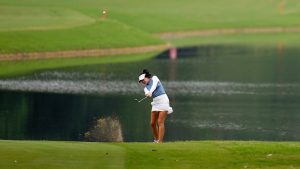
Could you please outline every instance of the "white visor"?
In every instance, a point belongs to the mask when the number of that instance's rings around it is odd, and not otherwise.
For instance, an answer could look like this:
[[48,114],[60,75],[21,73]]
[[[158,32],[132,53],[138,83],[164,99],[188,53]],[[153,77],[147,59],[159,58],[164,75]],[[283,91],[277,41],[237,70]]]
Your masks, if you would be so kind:
[[139,82],[143,80],[145,78],[145,74],[141,74],[139,77]]

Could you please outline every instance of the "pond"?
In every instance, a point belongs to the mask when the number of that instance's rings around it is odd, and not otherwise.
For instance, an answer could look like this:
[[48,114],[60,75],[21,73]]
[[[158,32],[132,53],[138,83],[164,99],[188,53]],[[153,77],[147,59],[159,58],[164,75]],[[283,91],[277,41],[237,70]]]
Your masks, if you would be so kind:
[[294,48],[241,46],[210,46],[199,46],[174,49],[170,52],[173,57],[169,58],[169,50],[151,59],[137,62],[110,64],[93,65],[41,71],[17,77],[5,78],[0,79],[0,139],[61,140],[84,140],[87,132],[95,126],[98,119],[112,117],[120,123],[123,141],[153,141],[149,123],[150,115],[150,98],[138,103],[133,100],[143,98],[143,87],[137,83],[137,77],[143,68],[148,68],[152,74],[157,75],[162,82],[170,99],[174,112],[167,118],[165,141],[192,140],[277,140],[300,141],[300,78],[298,74],[300,70],[300,49]]

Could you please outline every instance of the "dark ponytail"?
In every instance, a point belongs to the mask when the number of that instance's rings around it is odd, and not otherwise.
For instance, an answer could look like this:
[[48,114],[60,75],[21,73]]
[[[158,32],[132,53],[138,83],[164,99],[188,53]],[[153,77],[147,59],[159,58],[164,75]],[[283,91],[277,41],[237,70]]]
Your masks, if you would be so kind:
[[140,74],[145,74],[145,77],[151,78],[152,76],[147,69],[143,69],[143,72]]

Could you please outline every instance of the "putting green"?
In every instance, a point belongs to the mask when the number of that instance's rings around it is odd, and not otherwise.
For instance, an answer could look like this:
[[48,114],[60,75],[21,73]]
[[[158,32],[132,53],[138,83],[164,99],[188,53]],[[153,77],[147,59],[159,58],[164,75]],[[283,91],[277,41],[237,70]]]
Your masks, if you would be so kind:
[[0,6],[0,31],[11,31],[34,30],[41,30],[58,29],[75,27],[90,24],[95,22],[96,20],[77,11],[68,9],[51,8],[27,7],[22,7],[4,6]]

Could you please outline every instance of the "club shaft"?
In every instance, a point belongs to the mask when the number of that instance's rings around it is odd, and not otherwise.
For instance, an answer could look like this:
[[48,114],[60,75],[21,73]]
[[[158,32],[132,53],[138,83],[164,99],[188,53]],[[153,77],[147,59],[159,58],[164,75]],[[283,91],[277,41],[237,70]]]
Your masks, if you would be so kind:
[[147,98],[147,96],[138,101],[139,102],[140,102]]

